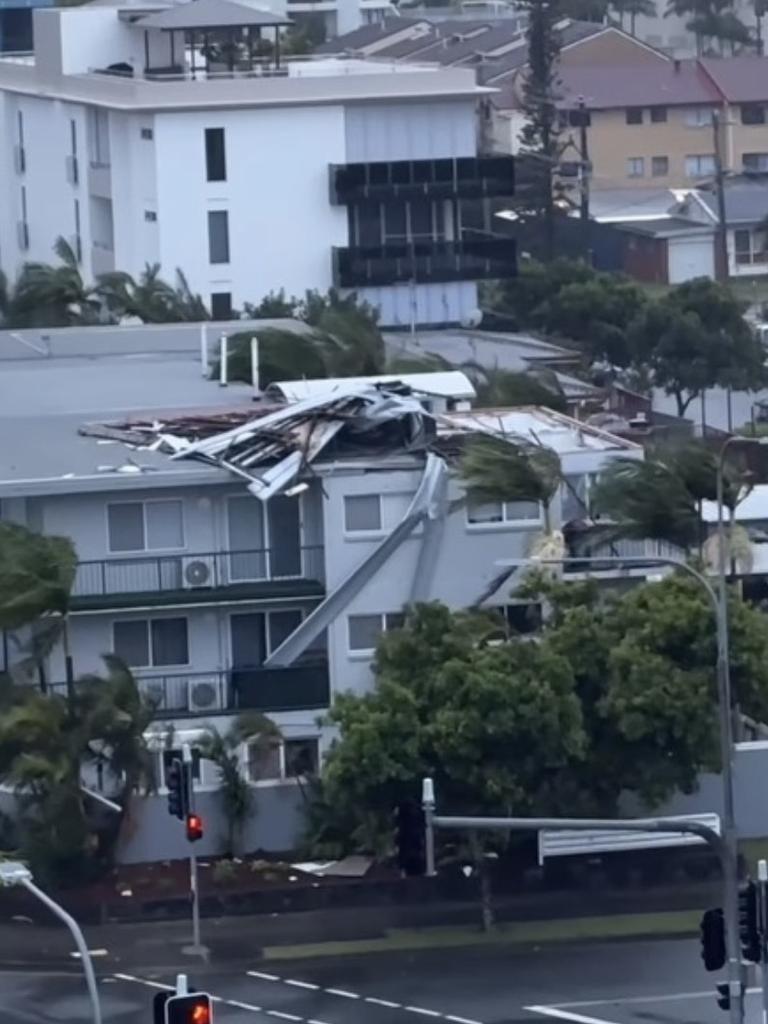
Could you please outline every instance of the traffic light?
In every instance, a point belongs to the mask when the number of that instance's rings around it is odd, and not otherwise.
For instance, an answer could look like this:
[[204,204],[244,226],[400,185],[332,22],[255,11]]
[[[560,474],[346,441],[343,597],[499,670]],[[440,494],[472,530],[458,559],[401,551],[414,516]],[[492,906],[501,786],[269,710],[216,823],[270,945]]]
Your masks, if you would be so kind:
[[725,1011],[729,1011],[731,1003],[730,1000],[730,987],[728,982],[724,982],[716,985],[718,1007]]
[[200,992],[183,995],[170,995],[165,1004],[165,1019],[164,1024],[212,1024],[213,1017],[212,1012],[212,1001],[209,994]]
[[726,949],[724,915],[722,908],[713,908],[705,911],[700,924],[701,944],[701,955],[706,971],[716,971],[721,969],[726,961]]
[[189,810],[189,773],[186,766],[180,758],[173,758],[166,770],[166,785],[168,790],[167,803],[169,813],[182,821]]
[[424,810],[414,801],[400,803],[397,810],[397,833],[396,837],[398,853],[398,865],[405,875],[410,876],[424,875],[426,871],[425,826]]
[[189,842],[195,842],[199,840],[203,837],[204,832],[202,819],[200,815],[191,811],[186,817],[186,837]]
[[751,880],[742,884],[739,889],[739,927],[743,958],[753,963],[761,962],[761,939],[758,920],[758,893],[756,884]]

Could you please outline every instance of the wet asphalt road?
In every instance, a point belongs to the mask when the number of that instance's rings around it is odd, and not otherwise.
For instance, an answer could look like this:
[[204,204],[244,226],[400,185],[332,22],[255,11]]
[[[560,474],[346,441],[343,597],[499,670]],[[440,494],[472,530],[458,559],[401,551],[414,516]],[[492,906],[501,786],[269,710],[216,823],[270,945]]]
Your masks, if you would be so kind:
[[[579,1024],[727,1024],[729,1018],[715,1005],[714,978],[704,973],[695,940],[671,940],[552,946],[526,951],[497,947],[431,951],[243,965],[189,971],[191,983],[215,996],[214,1020],[223,1024],[420,1024],[430,1020],[452,1024],[552,1024],[557,1020]],[[87,1024],[92,1018],[82,977],[74,966],[72,973],[0,972],[3,1018],[15,1024]],[[128,967],[99,962],[103,1020],[112,1024],[151,1024],[153,994],[175,981],[168,972],[146,970],[133,974]],[[761,997],[755,990],[747,996],[747,1024],[759,1024]]]

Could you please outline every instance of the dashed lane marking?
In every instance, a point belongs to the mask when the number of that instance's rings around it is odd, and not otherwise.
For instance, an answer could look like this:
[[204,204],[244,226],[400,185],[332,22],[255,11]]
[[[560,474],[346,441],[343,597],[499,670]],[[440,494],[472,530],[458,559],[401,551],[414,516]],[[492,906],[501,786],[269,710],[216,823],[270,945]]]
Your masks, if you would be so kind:
[[266,1010],[265,1013],[269,1016],[293,1022],[300,1022],[305,1021],[303,1017],[293,1014],[277,1010]]
[[523,1007],[527,1011],[562,1020],[573,1022],[573,1024],[617,1024],[617,1022],[585,1015],[556,1007],[550,1006],[535,1005]]
[[481,1023],[475,1020],[454,1015],[447,1014],[445,1016],[445,1020],[453,1022],[453,1024],[479,1024]]
[[430,1009],[408,1005],[403,1008],[409,1012],[422,1015],[424,1016],[440,1018],[444,1017],[443,1013]]
[[263,972],[251,970],[246,973],[252,977],[261,978],[259,979],[275,982],[283,980],[276,975]]
[[401,1008],[402,1004],[394,1001],[375,997],[366,996],[364,998],[365,1002],[382,1007],[393,1009],[397,1009]]
[[324,991],[328,994],[344,998],[355,999],[359,999],[361,998],[360,994],[348,991],[348,990],[333,988],[325,988]]
[[284,979],[284,984],[308,990],[315,991],[320,990],[320,985],[314,983],[292,979]]

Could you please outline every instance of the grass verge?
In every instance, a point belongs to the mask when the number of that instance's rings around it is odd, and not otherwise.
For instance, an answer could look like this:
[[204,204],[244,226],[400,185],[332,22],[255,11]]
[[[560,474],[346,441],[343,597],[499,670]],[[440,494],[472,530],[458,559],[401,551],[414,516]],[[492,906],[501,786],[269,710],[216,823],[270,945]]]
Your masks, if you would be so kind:
[[265,960],[280,960],[428,949],[493,945],[536,945],[541,943],[657,936],[683,936],[697,933],[701,914],[697,911],[682,911],[523,922],[503,923],[487,934],[467,926],[429,928],[406,930],[392,930],[378,938],[264,947],[262,953]]

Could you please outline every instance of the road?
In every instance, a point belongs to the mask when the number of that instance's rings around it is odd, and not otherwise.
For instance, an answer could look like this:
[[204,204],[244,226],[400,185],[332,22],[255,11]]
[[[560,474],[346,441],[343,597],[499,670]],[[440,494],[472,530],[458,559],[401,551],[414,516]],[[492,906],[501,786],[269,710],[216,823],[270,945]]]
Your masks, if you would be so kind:
[[[190,983],[216,997],[216,1024],[407,1024],[423,1024],[428,1020],[452,1024],[552,1024],[725,1024],[728,1016],[718,1009],[714,995],[714,979],[703,972],[695,940],[552,946],[526,951],[497,947],[403,953],[207,968],[202,972],[189,967]],[[14,1024],[83,1024],[91,1019],[82,977],[75,973],[16,972],[0,974],[4,1019]],[[99,963],[104,1022],[119,1024],[150,1024],[152,995],[173,983],[173,973]],[[749,991],[746,1024],[760,1023],[760,995]]]

